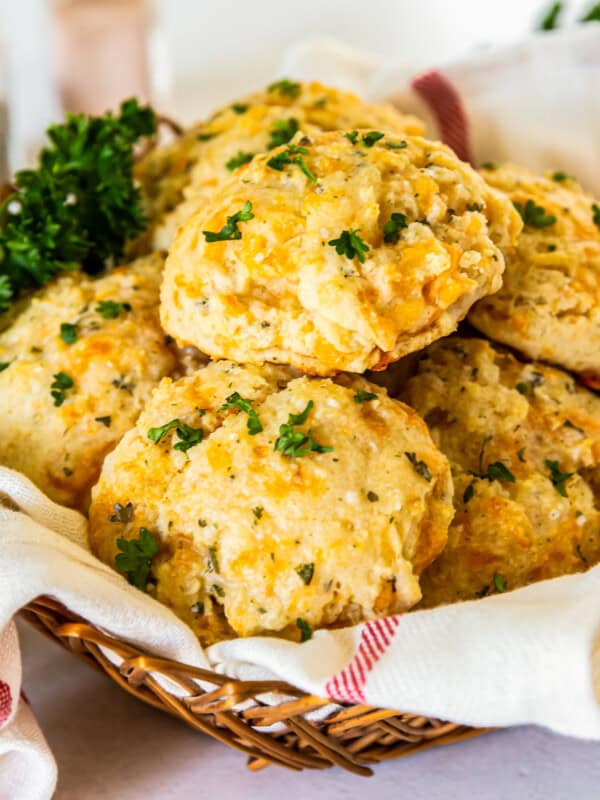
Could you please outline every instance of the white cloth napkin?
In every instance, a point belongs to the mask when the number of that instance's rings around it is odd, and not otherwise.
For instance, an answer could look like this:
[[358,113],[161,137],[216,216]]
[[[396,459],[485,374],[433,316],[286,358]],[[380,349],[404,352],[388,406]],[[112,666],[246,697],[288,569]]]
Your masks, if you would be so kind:
[[302,80],[318,80],[353,91],[373,99],[391,101],[402,109],[415,113],[426,121],[428,136],[442,139],[455,148],[460,155],[478,165],[487,161],[516,161],[535,170],[562,170],[577,177],[590,192],[600,195],[600,23],[592,23],[535,35],[514,45],[480,50],[460,63],[439,66],[417,77],[411,67],[403,62],[385,63],[370,53],[361,53],[329,38],[321,37],[302,42],[289,49],[280,73]]
[[[0,467],[0,492],[18,511],[0,507],[0,800],[46,800],[53,795],[57,765],[21,693],[21,665],[13,615],[24,605],[41,594],[54,597],[77,614],[114,635],[154,653],[244,679],[277,677],[312,693],[344,701],[374,704],[477,726],[505,726],[534,722],[571,736],[600,739],[600,566],[583,575],[564,577],[502,595],[429,611],[416,612],[337,631],[319,631],[305,644],[258,637],[221,643],[203,652],[190,630],[164,607],[128,585],[124,579],[92,556],[87,545],[86,522],[79,514],[53,504],[24,477]],[[600,195],[600,110],[599,99],[600,25],[539,38],[407,81],[407,70],[386,66],[334,42],[309,42],[292,49],[281,72],[299,78],[314,78],[392,100],[427,117],[433,136],[442,133],[477,161],[510,158],[537,168],[558,168],[576,174]],[[118,655],[106,653],[118,664]]]

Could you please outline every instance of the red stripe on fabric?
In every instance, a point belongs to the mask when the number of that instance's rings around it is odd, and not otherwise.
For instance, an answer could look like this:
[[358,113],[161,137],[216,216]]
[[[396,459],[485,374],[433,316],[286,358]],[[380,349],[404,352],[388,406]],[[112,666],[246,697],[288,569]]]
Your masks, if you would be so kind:
[[363,690],[370,672],[387,649],[399,624],[399,615],[381,620],[367,622],[362,626],[360,639],[356,648],[354,656],[346,666],[326,683],[325,691],[328,696],[334,699],[354,703],[366,701]]
[[469,121],[460,96],[451,82],[443,74],[436,70],[431,70],[416,77],[412,82],[412,87],[427,104],[435,116],[439,127],[442,141],[452,148],[459,158],[465,161],[472,161],[469,137]]
[[4,681],[0,680],[0,726],[10,717],[12,710],[12,706],[13,702],[10,687]]

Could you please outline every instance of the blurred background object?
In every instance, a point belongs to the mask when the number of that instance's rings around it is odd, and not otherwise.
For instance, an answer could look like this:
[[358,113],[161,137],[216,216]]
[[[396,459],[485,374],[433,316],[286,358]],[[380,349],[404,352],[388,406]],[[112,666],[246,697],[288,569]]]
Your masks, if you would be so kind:
[[[42,140],[47,123],[60,117],[63,109],[96,113],[117,105],[123,97],[133,95],[151,99],[157,109],[186,123],[202,117],[226,99],[239,96],[271,81],[293,44],[315,37],[332,37],[362,52],[365,65],[374,59],[403,64],[407,75],[472,54],[474,50],[520,40],[536,29],[554,4],[562,6],[553,15],[560,24],[573,24],[593,6],[593,0],[574,0],[557,4],[544,0],[504,0],[500,3],[465,0],[308,0],[299,3],[283,0],[220,0],[214,4],[195,0],[18,0],[0,0],[0,98],[7,95],[10,112],[10,165],[13,170],[28,162]],[[0,136],[6,148],[6,130],[0,127]]]

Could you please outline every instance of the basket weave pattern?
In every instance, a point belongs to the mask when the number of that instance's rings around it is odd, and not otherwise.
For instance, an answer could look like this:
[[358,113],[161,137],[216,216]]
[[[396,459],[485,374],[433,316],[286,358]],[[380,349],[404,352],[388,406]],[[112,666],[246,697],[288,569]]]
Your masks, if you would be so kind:
[[[20,613],[34,626],[106,674],[121,687],[144,702],[179,718],[192,727],[246,754],[249,767],[254,770],[273,764],[296,770],[305,768],[322,769],[336,765],[356,774],[367,776],[373,774],[368,764],[406,755],[431,746],[459,741],[482,732],[468,727],[431,718],[363,705],[343,705],[319,721],[306,719],[305,715],[332,704],[330,700],[310,695],[282,681],[241,681],[207,670],[150,655],[95,628],[52,599],[43,596],[30,604]],[[275,706],[267,705],[258,698],[269,692],[281,693],[290,698]],[[157,681],[157,675],[166,678],[182,690],[185,696],[173,695]],[[122,662],[118,668],[104,655],[108,649]],[[215,688],[205,690],[198,686],[198,680]],[[275,725],[273,732],[264,729]]]

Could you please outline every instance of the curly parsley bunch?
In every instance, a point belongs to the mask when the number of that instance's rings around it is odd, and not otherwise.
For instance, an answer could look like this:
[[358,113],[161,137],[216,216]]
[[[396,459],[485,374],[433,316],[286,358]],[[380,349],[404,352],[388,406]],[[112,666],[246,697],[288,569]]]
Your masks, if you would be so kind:
[[73,269],[80,265],[90,273],[98,272],[108,261],[121,257],[125,243],[143,230],[146,223],[142,209],[140,192],[133,181],[134,147],[139,138],[152,135],[156,129],[156,117],[151,107],[140,107],[134,98],[122,103],[118,117],[108,113],[102,117],[68,116],[66,122],[52,126],[46,131],[51,144],[41,151],[37,169],[18,171],[14,180],[16,190],[6,198],[0,207],[0,311],[6,311],[12,302],[22,291],[43,286],[60,271]]

